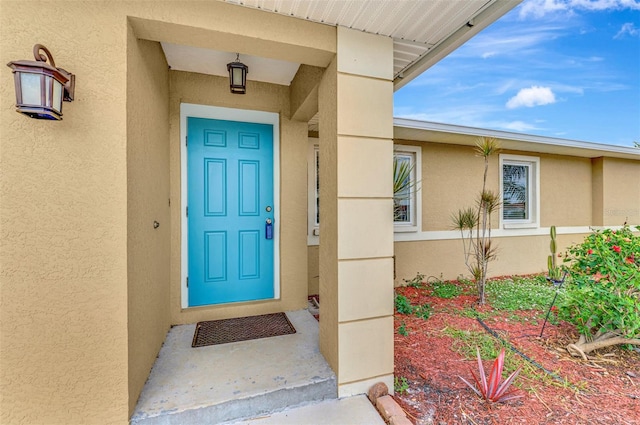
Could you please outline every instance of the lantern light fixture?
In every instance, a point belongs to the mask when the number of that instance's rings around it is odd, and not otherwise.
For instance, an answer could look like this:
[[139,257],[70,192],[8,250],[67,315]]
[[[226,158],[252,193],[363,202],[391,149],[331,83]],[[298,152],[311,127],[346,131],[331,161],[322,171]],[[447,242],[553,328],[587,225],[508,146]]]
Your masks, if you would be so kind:
[[230,89],[231,93],[238,94],[246,94],[246,78],[248,71],[248,66],[244,64],[239,61],[239,53],[237,53],[236,60],[233,62],[227,64],[227,69],[229,73],[230,85]]
[[16,111],[35,119],[62,120],[62,101],[73,102],[75,87],[75,75],[61,68],[57,68],[52,55],[46,47],[37,43],[33,48],[35,61],[23,60],[10,62],[6,65],[13,70],[16,95]]

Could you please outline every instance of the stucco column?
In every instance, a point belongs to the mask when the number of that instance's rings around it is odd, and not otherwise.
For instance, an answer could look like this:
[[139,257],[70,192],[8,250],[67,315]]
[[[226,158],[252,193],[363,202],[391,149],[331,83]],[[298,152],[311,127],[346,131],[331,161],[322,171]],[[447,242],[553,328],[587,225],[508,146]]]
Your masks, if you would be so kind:
[[392,195],[393,123],[393,48],[392,39],[338,27],[337,56],[325,72],[319,89],[320,137],[320,296],[321,301],[320,348],[337,375],[339,397],[366,392],[373,383],[383,381],[393,389],[393,228]]

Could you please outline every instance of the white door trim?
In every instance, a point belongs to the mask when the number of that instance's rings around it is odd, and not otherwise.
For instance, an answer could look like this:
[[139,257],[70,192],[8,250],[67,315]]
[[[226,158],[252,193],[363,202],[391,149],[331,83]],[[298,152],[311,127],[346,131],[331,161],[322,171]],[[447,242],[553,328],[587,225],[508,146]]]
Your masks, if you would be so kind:
[[279,114],[261,111],[247,110],[212,106],[181,103],[180,108],[180,144],[181,166],[181,230],[182,234],[181,241],[181,305],[183,309],[189,308],[188,301],[187,277],[188,273],[188,223],[186,213],[188,183],[187,178],[187,149],[186,145],[187,129],[187,117],[193,117],[254,123],[269,124],[273,126],[273,172],[275,224],[274,229],[274,299],[280,299],[280,251],[279,247],[280,211],[280,174],[279,135]]

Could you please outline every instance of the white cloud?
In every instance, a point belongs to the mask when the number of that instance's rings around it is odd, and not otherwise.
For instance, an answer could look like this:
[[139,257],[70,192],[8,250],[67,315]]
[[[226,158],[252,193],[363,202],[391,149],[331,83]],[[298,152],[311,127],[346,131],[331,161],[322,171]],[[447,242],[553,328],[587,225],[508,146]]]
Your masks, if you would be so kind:
[[519,18],[525,18],[531,16],[538,18],[557,12],[565,12],[571,14],[575,11],[594,11],[621,10],[625,9],[640,10],[640,1],[636,0],[527,0],[521,5],[519,13]]
[[513,109],[521,107],[529,107],[538,106],[555,103],[556,101],[553,91],[549,87],[531,86],[533,87],[521,89],[516,96],[512,97],[506,104],[507,109]]
[[634,23],[625,23],[614,37],[614,39],[622,38],[625,34],[629,34],[631,36],[640,36],[640,29],[635,27]]
[[557,0],[530,0],[522,4],[519,13],[519,18],[525,18],[531,15],[537,18],[539,18],[549,13],[560,11],[565,11],[568,7],[565,1]]

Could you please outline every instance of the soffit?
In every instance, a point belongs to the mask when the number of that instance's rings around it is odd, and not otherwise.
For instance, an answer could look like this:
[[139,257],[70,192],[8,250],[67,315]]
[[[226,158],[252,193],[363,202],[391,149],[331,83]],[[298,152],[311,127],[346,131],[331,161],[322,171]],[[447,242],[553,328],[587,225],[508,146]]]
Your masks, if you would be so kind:
[[[175,44],[164,42],[161,43],[168,64],[172,70],[191,72],[228,77],[227,64],[236,60],[236,53]],[[248,66],[247,80],[251,80],[289,86],[299,68],[299,64],[291,62],[243,54],[239,58],[241,62]]]
[[[444,44],[451,44],[450,48],[444,49],[446,54],[517,5],[521,0],[466,0],[462,1],[442,0],[328,0],[319,1],[300,0],[224,0],[229,3],[334,26],[341,26],[370,33],[391,37],[394,41],[394,78],[413,78],[429,66],[421,66],[417,73],[406,72],[433,50]],[[462,29],[466,34],[460,34]]]
[[[517,5],[522,0],[297,0],[222,0],[227,3],[333,26],[340,26],[393,38],[394,51],[394,86],[396,90],[406,84],[490,24]],[[168,43],[161,43],[171,69],[222,76],[226,75],[226,64],[235,59],[235,52],[232,45],[227,52]],[[289,85],[300,64],[242,54],[240,60],[249,66],[248,80]]]

